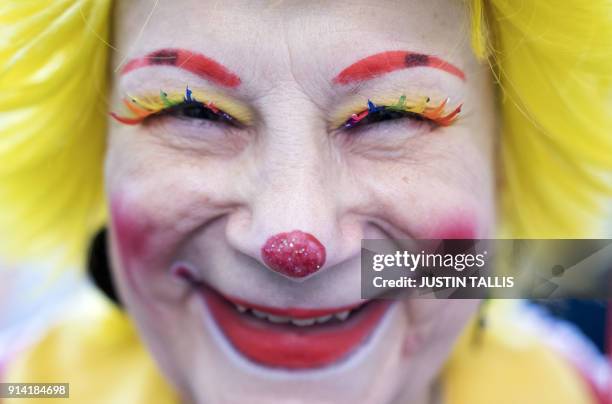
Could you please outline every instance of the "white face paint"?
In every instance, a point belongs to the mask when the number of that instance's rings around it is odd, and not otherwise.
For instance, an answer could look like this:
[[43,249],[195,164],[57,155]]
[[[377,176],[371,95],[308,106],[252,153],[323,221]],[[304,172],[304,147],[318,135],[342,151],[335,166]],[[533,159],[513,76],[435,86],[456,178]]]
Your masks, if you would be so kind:
[[[111,235],[114,274],[126,306],[162,370],[188,401],[207,403],[389,403],[400,397],[413,404],[425,399],[454,342],[477,306],[477,301],[406,301],[383,307],[360,301],[360,247],[362,238],[486,237],[492,235],[494,222],[493,151],[494,124],[493,93],[486,68],[476,62],[468,45],[469,22],[462,2],[446,0],[424,2],[406,1],[297,2],[179,0],[160,3],[143,29],[153,1],[119,2],[116,11],[116,41],[120,49],[115,60],[139,58],[157,50],[180,49],[215,60],[240,80],[237,86],[217,75],[195,74],[191,64],[146,66],[114,77],[114,107],[125,93],[132,95],[184,92],[186,85],[196,94],[210,95],[229,112],[250,116],[245,125],[237,127],[196,117],[156,116],[137,126],[112,124],[106,166],[106,182],[112,216]],[[370,98],[379,104],[396,102],[400,96],[450,100],[449,105],[464,105],[458,120],[447,128],[407,118],[374,122],[351,129],[336,128]],[[325,265],[305,278],[294,278],[270,269],[260,253],[269,237],[296,230],[312,235],[325,247]],[[466,79],[439,68],[420,66],[395,70],[370,79],[344,84],[334,80],[340,72],[365,57],[396,49],[439,57],[461,70]]]

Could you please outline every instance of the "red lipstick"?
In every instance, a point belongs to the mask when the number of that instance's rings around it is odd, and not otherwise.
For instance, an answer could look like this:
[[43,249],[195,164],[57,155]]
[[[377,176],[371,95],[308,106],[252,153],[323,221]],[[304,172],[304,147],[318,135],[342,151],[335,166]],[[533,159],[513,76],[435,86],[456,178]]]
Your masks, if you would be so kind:
[[324,246],[317,238],[310,234],[297,230],[286,233],[280,233],[269,238],[264,245],[261,250],[262,259],[269,268],[284,275],[294,278],[302,278],[310,275],[316,272],[324,265],[326,258],[326,251]]
[[[295,325],[291,322],[280,323],[276,324],[267,319],[257,317],[250,312],[251,306],[241,307],[240,311],[228,300],[215,291],[207,287],[202,287],[203,297],[215,322],[233,347],[250,360],[265,366],[289,369],[310,369],[328,366],[348,356],[364,343],[380,322],[390,303],[389,301],[375,301],[369,302],[351,314],[349,318],[343,321],[335,319],[329,320],[322,324],[316,322],[312,325],[304,326]],[[329,317],[338,314],[337,309],[318,309],[319,313],[327,312]],[[281,313],[283,310],[276,308],[275,313]]]
[[362,301],[352,305],[329,308],[281,307],[272,307],[254,303],[221,293],[195,278],[192,270],[187,268],[183,263],[171,268],[172,275],[192,285],[210,313],[214,322],[230,344],[240,353],[251,361],[265,366],[289,369],[312,369],[328,366],[347,357],[361,346],[375,330],[392,302],[388,300],[370,301]]

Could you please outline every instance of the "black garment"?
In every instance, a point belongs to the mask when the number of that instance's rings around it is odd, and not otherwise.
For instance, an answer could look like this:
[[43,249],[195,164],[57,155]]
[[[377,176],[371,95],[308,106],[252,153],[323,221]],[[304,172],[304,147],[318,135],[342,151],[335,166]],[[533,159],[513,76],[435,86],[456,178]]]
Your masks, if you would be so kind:
[[109,258],[107,252],[107,241],[106,237],[107,233],[106,228],[102,228],[94,237],[90,245],[88,256],[88,275],[97,287],[112,301],[118,305],[121,305],[113,283],[110,267]]

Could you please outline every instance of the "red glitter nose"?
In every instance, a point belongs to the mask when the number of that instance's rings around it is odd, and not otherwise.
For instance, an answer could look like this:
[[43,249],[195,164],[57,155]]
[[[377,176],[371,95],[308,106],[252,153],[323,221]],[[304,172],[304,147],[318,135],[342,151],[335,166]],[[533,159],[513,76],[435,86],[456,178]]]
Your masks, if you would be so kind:
[[326,254],[325,248],[313,235],[297,230],[286,233],[280,233],[269,238],[262,248],[261,252],[263,260],[268,267],[282,274],[290,277],[299,278],[305,277],[318,271],[325,264]]

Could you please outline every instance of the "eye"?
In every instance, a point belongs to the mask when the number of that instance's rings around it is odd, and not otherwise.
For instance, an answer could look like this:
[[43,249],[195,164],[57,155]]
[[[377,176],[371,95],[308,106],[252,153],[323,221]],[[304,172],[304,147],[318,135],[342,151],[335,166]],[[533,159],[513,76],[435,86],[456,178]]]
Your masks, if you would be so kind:
[[427,97],[422,103],[411,105],[406,103],[406,96],[401,96],[397,103],[391,106],[375,105],[372,101],[368,100],[367,109],[357,114],[353,114],[342,126],[345,129],[352,129],[382,122],[407,118],[416,121],[427,123],[436,126],[449,126],[454,122],[461,110],[461,105],[457,106],[453,111],[445,115],[444,110],[448,100],[443,101],[438,105],[434,107],[429,105],[430,99]]
[[185,101],[179,104],[167,108],[148,118],[151,118],[157,116],[169,116],[181,119],[191,119],[198,120],[217,121],[233,125],[237,125],[237,121],[232,116],[217,108],[212,104],[205,104],[201,102],[191,100],[193,101]]
[[134,97],[127,97],[123,99],[123,104],[126,110],[127,114],[111,112],[110,114],[114,119],[123,124],[130,125],[134,125],[151,123],[157,119],[170,118],[181,119],[185,121],[201,122],[217,122],[231,125],[241,127],[240,121],[219,108],[211,102],[205,102],[198,100],[192,96],[191,90],[187,86],[184,97],[171,99],[164,91],[160,90],[159,96],[153,97],[138,98]]
[[347,121],[344,126],[346,129],[350,129],[369,125],[381,122],[400,119],[404,118],[408,118],[420,121],[426,121],[426,118],[416,113],[407,111],[400,111],[384,107],[374,112],[369,112],[366,116],[359,120],[355,120],[352,118]]

